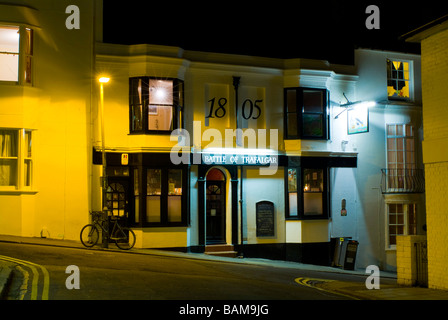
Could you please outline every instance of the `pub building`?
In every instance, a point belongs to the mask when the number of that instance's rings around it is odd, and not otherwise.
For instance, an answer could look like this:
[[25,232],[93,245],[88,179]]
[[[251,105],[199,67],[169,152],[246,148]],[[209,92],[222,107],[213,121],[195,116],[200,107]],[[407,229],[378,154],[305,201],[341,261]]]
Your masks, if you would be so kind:
[[[347,201],[351,218],[356,216],[358,151],[348,144],[348,115],[337,116],[347,111],[369,112],[364,106],[350,103],[361,100],[356,94],[356,85],[359,79],[353,66],[333,66],[324,61],[300,59],[285,60],[185,51],[181,48],[149,45],[123,45],[101,44],[97,46],[96,67],[112,79],[104,91],[108,187],[106,203],[113,214],[128,216],[128,223],[137,235],[137,247],[200,252],[214,251],[217,245],[228,245],[220,249],[232,256],[257,257],[288,260],[327,265],[332,263],[332,238],[357,237],[358,231],[344,231],[344,222],[335,221],[334,216],[341,216],[341,200]],[[100,181],[101,146],[98,142],[94,147],[94,183]],[[100,185],[93,187],[95,207],[100,208],[101,202]],[[368,124],[358,119],[358,130]],[[123,155],[129,158],[127,163],[122,163]],[[336,222],[341,230],[335,232]]]
[[[90,221],[90,211],[98,211],[106,207],[110,215],[123,217],[136,234],[136,248],[151,248],[215,254],[218,249],[231,256],[258,257],[327,265],[334,263],[333,246],[341,238],[357,241],[356,268],[378,265],[383,270],[396,270],[396,238],[401,235],[424,234],[425,214],[424,182],[421,146],[422,135],[420,55],[377,50],[355,49],[353,65],[334,65],[327,61],[306,59],[279,59],[185,50],[181,48],[146,44],[126,45],[102,43],[102,1],[78,0],[76,5],[82,13],[83,27],[71,30],[71,15],[66,13],[67,1],[27,1],[0,5],[0,157],[0,234],[30,237],[78,240],[81,228]],[[106,75],[111,81],[100,84],[97,79]]]

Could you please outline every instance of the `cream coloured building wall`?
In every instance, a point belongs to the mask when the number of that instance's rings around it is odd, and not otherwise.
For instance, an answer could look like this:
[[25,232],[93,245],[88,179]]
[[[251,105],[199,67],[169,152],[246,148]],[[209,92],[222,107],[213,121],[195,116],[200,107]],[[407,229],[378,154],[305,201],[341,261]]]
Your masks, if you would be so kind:
[[19,184],[13,188],[0,187],[0,233],[23,236],[43,236],[62,239],[79,239],[79,229],[87,222],[90,203],[91,123],[90,114],[93,98],[93,78],[94,62],[93,58],[94,34],[93,19],[96,1],[81,0],[76,2],[81,14],[80,29],[66,29],[66,8],[73,3],[69,1],[9,1],[7,5],[0,5],[0,25],[15,25],[24,28],[31,28],[34,32],[32,84],[24,84],[22,78],[19,83],[9,82],[0,82],[0,128],[5,130],[18,129],[32,129],[32,183],[29,188]]

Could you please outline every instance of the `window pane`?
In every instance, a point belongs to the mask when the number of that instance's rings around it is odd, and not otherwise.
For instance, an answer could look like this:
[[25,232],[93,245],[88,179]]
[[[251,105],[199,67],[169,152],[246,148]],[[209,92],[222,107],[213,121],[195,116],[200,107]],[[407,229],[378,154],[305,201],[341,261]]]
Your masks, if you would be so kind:
[[160,222],[161,220],[161,212],[160,207],[161,209],[160,200],[160,196],[147,196],[146,201],[147,208],[146,217],[146,221],[151,223],[152,222]]
[[148,196],[155,195],[161,195],[161,170],[157,169],[148,169],[147,172],[147,194]]
[[298,205],[297,192],[292,192],[294,193],[289,193],[289,217],[298,216]]
[[287,133],[288,137],[295,137],[298,135],[297,132],[297,114],[293,113],[287,115]]
[[168,170],[168,195],[182,195],[182,170],[175,169],[172,169]]
[[288,169],[288,191],[291,192],[297,192],[297,169],[291,168],[293,169]]
[[149,81],[149,91],[150,99],[149,103],[152,104],[173,105],[173,80],[156,80],[154,79]]
[[157,130],[168,131],[172,130],[173,116],[173,106],[160,106],[150,105],[148,108],[148,130]]
[[18,55],[0,54],[0,81],[18,81],[18,69],[19,57]]
[[323,213],[323,202],[322,193],[306,193],[306,192],[302,195],[304,195],[304,214],[307,215],[322,215]]
[[143,98],[144,100],[144,98],[142,90],[142,84],[143,82],[141,78],[132,78],[134,79],[130,79],[130,101],[131,105],[140,105],[144,103]]
[[15,130],[0,130],[0,157],[17,157],[18,155],[18,132]]
[[323,107],[324,109],[323,102],[323,95],[322,91],[310,90],[304,90],[303,93],[303,112],[322,113],[324,112]]
[[132,131],[139,131],[143,129],[143,125],[142,120],[143,119],[142,110],[143,106],[141,105],[133,105],[131,108],[132,116],[132,120],[131,118],[132,124]]
[[395,125],[387,125],[387,135],[390,136],[394,136],[395,134]]
[[297,94],[296,95],[296,90],[287,90],[287,112],[297,112],[297,102],[296,98]]
[[304,187],[304,192],[323,192],[323,169],[305,169],[304,172],[303,183]]
[[323,169],[304,169],[303,174],[303,187],[304,215],[323,215]]
[[182,197],[178,196],[168,196],[168,221],[171,222],[181,222],[182,220]]
[[19,160],[5,159],[0,159],[0,186],[16,186],[17,184],[17,161]]
[[33,55],[33,30],[28,28],[26,28],[25,31],[26,40],[25,41],[25,54],[29,55]]
[[0,52],[7,53],[19,53],[19,48],[20,38],[19,27],[11,26],[0,26]]
[[303,114],[303,133],[305,136],[316,137],[322,137],[323,135],[323,115],[319,114]]
[[24,163],[24,186],[31,186],[32,168],[32,161],[30,160],[25,160]]
[[134,209],[135,215],[135,223],[139,223],[140,221],[140,206],[139,187],[140,183],[139,181],[139,177],[138,170],[136,167],[134,170],[134,194],[135,200],[134,205],[135,205]]
[[20,40],[19,27],[8,27],[2,26],[0,29],[0,81],[18,81],[19,52],[19,46]]

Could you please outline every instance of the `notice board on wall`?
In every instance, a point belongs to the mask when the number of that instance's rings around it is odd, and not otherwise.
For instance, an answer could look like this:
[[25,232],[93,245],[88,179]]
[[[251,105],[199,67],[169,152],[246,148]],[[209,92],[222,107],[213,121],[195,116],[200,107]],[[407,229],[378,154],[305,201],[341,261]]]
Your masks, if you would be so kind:
[[256,203],[256,237],[275,237],[275,212],[274,203],[267,201],[263,201]]

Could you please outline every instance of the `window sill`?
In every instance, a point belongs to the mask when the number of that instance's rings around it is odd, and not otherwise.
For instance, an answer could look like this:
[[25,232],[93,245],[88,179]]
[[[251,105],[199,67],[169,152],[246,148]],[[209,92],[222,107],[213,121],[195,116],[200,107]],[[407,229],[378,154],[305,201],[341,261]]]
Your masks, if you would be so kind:
[[36,190],[14,190],[0,189],[0,195],[23,195],[21,194],[29,195],[33,195],[38,193],[40,191]]
[[127,134],[131,136],[142,135],[153,135],[151,136],[160,135],[171,135],[173,131],[138,131],[134,132],[131,132]]

